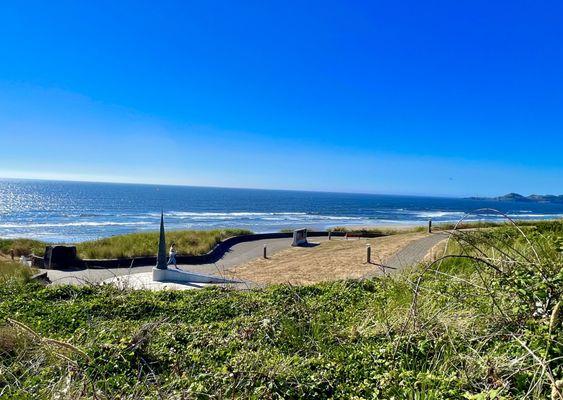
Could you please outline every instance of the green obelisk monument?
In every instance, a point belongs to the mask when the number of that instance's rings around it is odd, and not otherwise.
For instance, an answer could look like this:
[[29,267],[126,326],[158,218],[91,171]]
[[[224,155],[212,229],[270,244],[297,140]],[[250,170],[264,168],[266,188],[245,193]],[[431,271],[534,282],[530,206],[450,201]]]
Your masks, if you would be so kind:
[[156,268],[161,269],[167,269],[166,256],[166,245],[164,225],[163,212],[161,214],[160,229],[160,233],[158,247],[157,259],[157,263]]

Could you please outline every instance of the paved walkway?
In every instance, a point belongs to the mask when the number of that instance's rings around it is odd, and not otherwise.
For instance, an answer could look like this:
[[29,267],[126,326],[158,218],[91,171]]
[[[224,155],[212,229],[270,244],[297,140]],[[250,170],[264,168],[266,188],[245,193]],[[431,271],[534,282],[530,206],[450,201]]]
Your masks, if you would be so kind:
[[[195,265],[180,265],[181,269],[197,273],[221,275],[224,270],[250,261],[262,256],[264,244],[267,246],[267,253],[270,255],[287,248],[291,247],[292,242],[292,238],[282,238],[280,239],[265,239],[256,241],[239,243],[231,247],[229,251],[225,253],[222,259],[215,263]],[[143,266],[143,267],[99,269],[52,270],[46,270],[49,278],[54,284],[65,284],[69,283],[73,284],[92,283],[100,282],[114,277],[132,274],[144,273],[152,271],[153,266]],[[328,239],[325,237],[316,237],[312,240],[316,242],[321,242]]]
[[[271,255],[290,247],[292,242],[292,238],[284,238],[280,239],[267,239],[236,244],[217,263],[196,265],[181,265],[180,269],[196,273],[219,275],[223,275],[224,271],[235,266],[243,264],[257,258],[262,257],[264,244],[266,245],[268,254]],[[51,270],[46,270],[49,278],[54,284],[70,284],[97,283],[112,278],[132,274],[145,274],[153,270],[151,265],[142,267],[101,269]],[[446,233],[436,233],[415,241],[407,245],[384,263],[394,271],[421,261],[432,247],[448,237]],[[312,241],[317,242],[327,241],[327,237],[315,237]],[[377,275],[381,271],[378,269],[365,277]]]
[[449,234],[444,232],[437,232],[426,237],[410,243],[386,261],[385,265],[396,270],[415,264],[423,260],[430,250],[441,241],[448,238]]
[[[437,232],[408,244],[388,259],[384,261],[383,265],[390,268],[385,271],[391,273],[415,264],[421,262],[431,249],[440,242],[448,238],[449,236],[449,232]],[[382,270],[383,269],[379,268],[364,276],[364,278],[372,277],[381,274]]]

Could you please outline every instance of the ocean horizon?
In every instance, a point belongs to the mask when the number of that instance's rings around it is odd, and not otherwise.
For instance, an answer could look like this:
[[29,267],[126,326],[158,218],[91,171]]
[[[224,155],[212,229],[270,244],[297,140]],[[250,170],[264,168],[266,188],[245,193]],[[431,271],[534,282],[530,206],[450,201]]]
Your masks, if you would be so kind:
[[147,184],[0,179],[0,238],[28,238],[54,242],[78,242],[127,233],[150,231],[158,229],[160,211],[164,211],[167,230],[192,229],[244,228],[259,233],[304,227],[321,230],[342,226],[405,226],[426,224],[430,218],[435,222],[456,222],[465,216],[468,221],[485,220],[501,221],[505,217],[493,213],[467,214],[479,209],[495,209],[516,220],[555,219],[563,217],[563,204],[501,201],[465,198],[329,192],[312,192],[292,190],[245,189]]

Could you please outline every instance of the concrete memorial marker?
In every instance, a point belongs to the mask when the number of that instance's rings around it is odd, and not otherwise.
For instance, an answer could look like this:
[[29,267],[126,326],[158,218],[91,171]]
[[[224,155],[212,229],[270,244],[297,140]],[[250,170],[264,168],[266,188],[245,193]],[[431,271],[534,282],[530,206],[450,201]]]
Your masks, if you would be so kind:
[[305,229],[300,229],[294,230],[293,235],[293,241],[292,246],[299,246],[306,245],[308,244],[307,237],[307,229],[303,228]]

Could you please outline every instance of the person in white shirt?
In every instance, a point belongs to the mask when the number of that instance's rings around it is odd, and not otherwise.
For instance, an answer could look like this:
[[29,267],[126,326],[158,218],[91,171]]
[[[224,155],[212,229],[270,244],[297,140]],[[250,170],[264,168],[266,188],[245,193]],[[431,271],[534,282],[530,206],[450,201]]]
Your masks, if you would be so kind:
[[173,264],[177,270],[178,268],[176,260],[176,246],[174,242],[172,242],[171,245],[169,252],[169,259],[167,265]]

